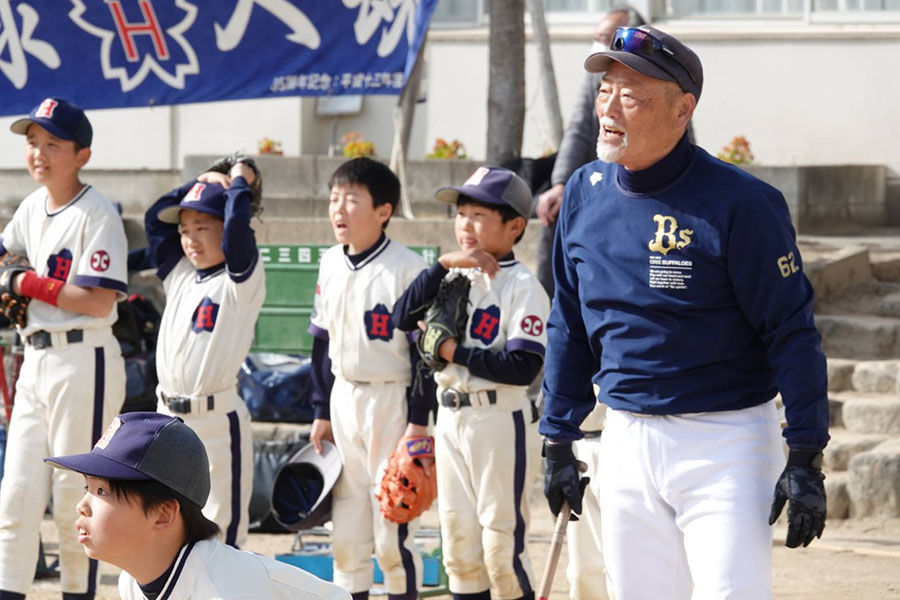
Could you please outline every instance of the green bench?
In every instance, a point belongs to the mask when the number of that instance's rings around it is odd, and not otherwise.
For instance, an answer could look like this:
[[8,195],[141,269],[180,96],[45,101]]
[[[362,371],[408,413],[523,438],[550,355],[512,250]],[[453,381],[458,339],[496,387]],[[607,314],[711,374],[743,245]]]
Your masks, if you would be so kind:
[[[312,337],[307,331],[314,303],[314,297],[320,258],[331,245],[285,245],[260,245],[259,249],[266,276],[266,297],[256,324],[254,342],[251,352],[270,352],[288,354],[310,354],[312,347]],[[410,248],[419,253],[429,265],[435,262],[439,254],[439,248],[434,246],[414,246]]]

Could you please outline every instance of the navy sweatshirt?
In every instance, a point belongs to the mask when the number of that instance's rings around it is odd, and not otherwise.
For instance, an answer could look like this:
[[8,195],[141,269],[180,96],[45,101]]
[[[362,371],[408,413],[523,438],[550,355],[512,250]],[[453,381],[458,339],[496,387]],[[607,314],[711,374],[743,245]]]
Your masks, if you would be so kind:
[[781,192],[738,168],[719,161],[683,138],[670,154],[645,171],[629,172],[619,165],[595,161],[579,169],[568,182],[559,218],[554,253],[555,294],[549,322],[544,384],[545,408],[539,431],[551,440],[566,441],[580,438],[579,424],[593,408],[592,380],[601,388],[600,400],[612,409],[659,415],[735,410],[764,403],[780,391],[786,408],[787,428],[783,431],[790,448],[822,449],[829,439],[826,365],[813,315],[813,290],[804,273],[788,209]]

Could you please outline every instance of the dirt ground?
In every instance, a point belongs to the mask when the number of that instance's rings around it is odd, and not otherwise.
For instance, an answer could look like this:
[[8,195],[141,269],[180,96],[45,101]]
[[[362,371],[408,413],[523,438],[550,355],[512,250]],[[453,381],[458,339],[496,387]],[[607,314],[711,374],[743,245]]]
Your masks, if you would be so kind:
[[[773,558],[774,597],[779,600],[900,600],[900,519],[866,519],[828,522],[823,537],[805,549],[788,549],[783,546],[785,531],[776,527]],[[539,489],[535,488],[532,495],[532,522],[529,543],[536,578],[540,578],[546,559],[553,527],[553,521]],[[247,549],[270,556],[290,552],[294,539],[292,535],[251,534]],[[102,578],[97,600],[112,600],[119,597],[116,592],[117,569],[108,565],[101,565]],[[30,600],[56,600],[60,599],[58,578],[35,582],[28,596]],[[551,600],[568,599],[568,587],[565,576],[566,554],[564,549],[557,569]],[[56,534],[52,521],[46,519],[41,530],[48,554],[56,551]],[[437,528],[436,514],[433,509],[424,515],[423,528]],[[436,540],[424,539],[423,545],[433,546]],[[449,593],[434,598],[450,599]]]

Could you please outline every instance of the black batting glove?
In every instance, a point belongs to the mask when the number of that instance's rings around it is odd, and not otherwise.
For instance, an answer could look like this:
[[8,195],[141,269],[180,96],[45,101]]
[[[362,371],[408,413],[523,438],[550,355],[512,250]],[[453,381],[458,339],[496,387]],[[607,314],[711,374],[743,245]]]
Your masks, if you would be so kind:
[[787,465],[776,483],[773,502],[769,518],[769,525],[774,524],[781,512],[786,501],[789,501],[788,512],[788,530],[786,540],[786,547],[795,548],[802,544],[805,548],[815,537],[821,537],[824,529],[826,516],[826,496],[823,481],[825,477],[821,470],[821,451],[797,450],[791,449]]
[[[571,443],[551,443],[545,439],[542,453],[545,458],[546,469],[544,483],[544,493],[548,501],[550,509],[555,517],[559,514],[564,498],[574,513],[579,515],[582,511],[582,501],[585,489],[591,478],[580,476],[575,456],[573,452]],[[576,516],[572,515],[571,520],[579,520]]]

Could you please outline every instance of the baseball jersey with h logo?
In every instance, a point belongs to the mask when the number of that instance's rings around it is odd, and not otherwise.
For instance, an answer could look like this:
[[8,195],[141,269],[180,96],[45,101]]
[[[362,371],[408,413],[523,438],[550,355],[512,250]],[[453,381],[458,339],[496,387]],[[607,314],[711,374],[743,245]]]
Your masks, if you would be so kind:
[[385,237],[372,254],[355,266],[344,254],[343,246],[337,245],[327,250],[321,260],[314,304],[309,330],[312,335],[329,340],[329,356],[334,374],[349,381],[370,382],[409,381],[411,375],[408,338],[405,333],[394,326],[391,316],[394,304],[412,280],[427,266],[423,258],[411,250]]
[[230,274],[224,264],[216,270],[199,272],[184,256],[163,281],[167,299],[167,307],[163,314],[157,350],[158,372],[161,389],[168,393],[205,396],[235,385],[237,373],[252,344],[255,320],[259,313],[265,297],[265,272],[256,258],[244,274]]
[[[459,343],[463,346],[496,352],[522,350],[543,356],[546,344],[545,324],[550,310],[548,297],[532,273],[515,259],[500,261],[500,269],[493,279],[478,271],[471,269],[451,269],[445,279],[462,276],[469,277],[472,282],[469,293],[468,320],[465,336]],[[435,380],[440,387],[470,392],[520,386],[512,386],[474,376],[465,365],[450,363],[442,370],[435,373]]]

